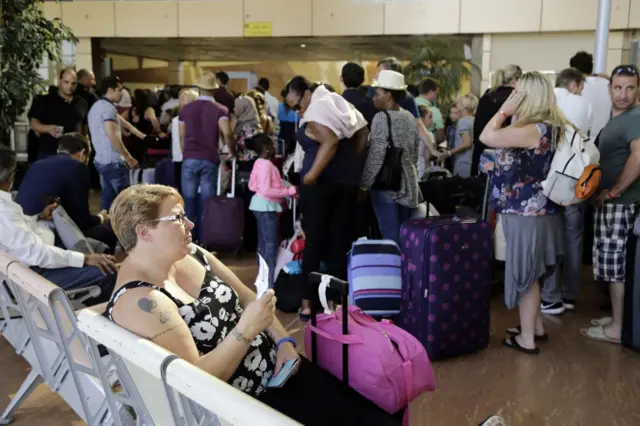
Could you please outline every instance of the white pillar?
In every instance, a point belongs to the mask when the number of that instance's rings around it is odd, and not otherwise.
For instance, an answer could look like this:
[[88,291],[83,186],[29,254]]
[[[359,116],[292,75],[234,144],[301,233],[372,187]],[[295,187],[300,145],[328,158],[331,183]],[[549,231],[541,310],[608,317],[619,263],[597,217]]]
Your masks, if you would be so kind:
[[611,0],[599,0],[598,5],[598,12],[596,32],[596,40],[594,54],[594,68],[593,72],[596,74],[606,72],[608,46],[610,26],[611,10]]

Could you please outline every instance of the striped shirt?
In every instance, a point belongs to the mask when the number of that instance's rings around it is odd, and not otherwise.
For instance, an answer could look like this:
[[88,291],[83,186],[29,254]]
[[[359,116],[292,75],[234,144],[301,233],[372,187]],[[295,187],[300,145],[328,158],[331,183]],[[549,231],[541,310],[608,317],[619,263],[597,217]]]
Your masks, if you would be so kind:
[[[391,120],[391,129],[394,146],[403,148],[402,160],[402,181],[400,190],[396,192],[390,192],[391,197],[399,204],[411,208],[415,207],[423,200],[418,185],[418,174],[417,167],[420,141],[415,117],[408,110],[388,110]],[[378,112],[374,117],[371,128],[369,151],[360,183],[362,188],[371,188],[384,162],[388,144],[388,121],[385,112]]]

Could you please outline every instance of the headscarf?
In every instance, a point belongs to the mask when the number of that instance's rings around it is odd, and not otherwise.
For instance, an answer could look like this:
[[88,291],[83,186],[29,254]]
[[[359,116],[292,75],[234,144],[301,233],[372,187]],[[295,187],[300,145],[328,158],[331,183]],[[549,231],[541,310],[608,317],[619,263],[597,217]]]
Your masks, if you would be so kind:
[[249,96],[241,95],[235,99],[234,110],[234,114],[236,115],[237,119],[234,132],[237,138],[239,137],[241,132],[245,126],[249,126],[253,127],[259,131],[261,131],[260,121],[257,109],[254,101]]

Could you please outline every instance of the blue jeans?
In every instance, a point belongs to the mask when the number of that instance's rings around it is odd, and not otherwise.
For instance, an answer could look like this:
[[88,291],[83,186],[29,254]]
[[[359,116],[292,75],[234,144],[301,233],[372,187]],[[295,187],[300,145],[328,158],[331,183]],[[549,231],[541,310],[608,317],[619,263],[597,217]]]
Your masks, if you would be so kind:
[[69,267],[56,269],[43,268],[34,266],[31,269],[64,290],[71,290],[80,289],[96,285],[102,289],[101,295],[91,302],[96,303],[100,303],[109,299],[114,289],[117,277],[117,274],[104,275],[97,267],[91,266],[87,266],[80,268]]
[[411,215],[411,209],[395,202],[390,196],[388,192],[374,190],[370,192],[374,211],[376,215],[380,231],[384,239],[392,240],[400,244],[400,228],[403,222],[409,219]]
[[100,177],[100,181],[102,189],[101,206],[100,205],[101,210],[109,210],[112,203],[120,192],[124,190],[130,186],[130,171],[124,163],[116,163],[102,164],[95,161],[95,165]]
[[274,273],[277,261],[278,250],[279,246],[278,241],[278,217],[276,212],[264,212],[254,211],[253,213],[256,218],[258,235],[258,254],[262,256],[269,268],[269,288],[274,288]]
[[[205,201],[216,196],[218,171],[219,166],[207,160],[191,159],[184,159],[182,165],[182,193],[185,203],[185,213],[194,223],[193,235],[195,235],[198,240],[201,239],[201,230],[204,211]],[[198,198],[198,188],[200,188],[200,195]]]

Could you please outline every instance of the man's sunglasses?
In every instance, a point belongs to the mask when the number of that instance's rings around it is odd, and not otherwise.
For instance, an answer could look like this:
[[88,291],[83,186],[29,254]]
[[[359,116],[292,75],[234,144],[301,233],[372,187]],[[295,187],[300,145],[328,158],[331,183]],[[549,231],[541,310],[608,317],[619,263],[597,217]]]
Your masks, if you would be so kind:
[[612,76],[619,75],[632,76],[636,76],[640,75],[640,71],[638,69],[635,65],[622,65],[615,68],[612,74]]

